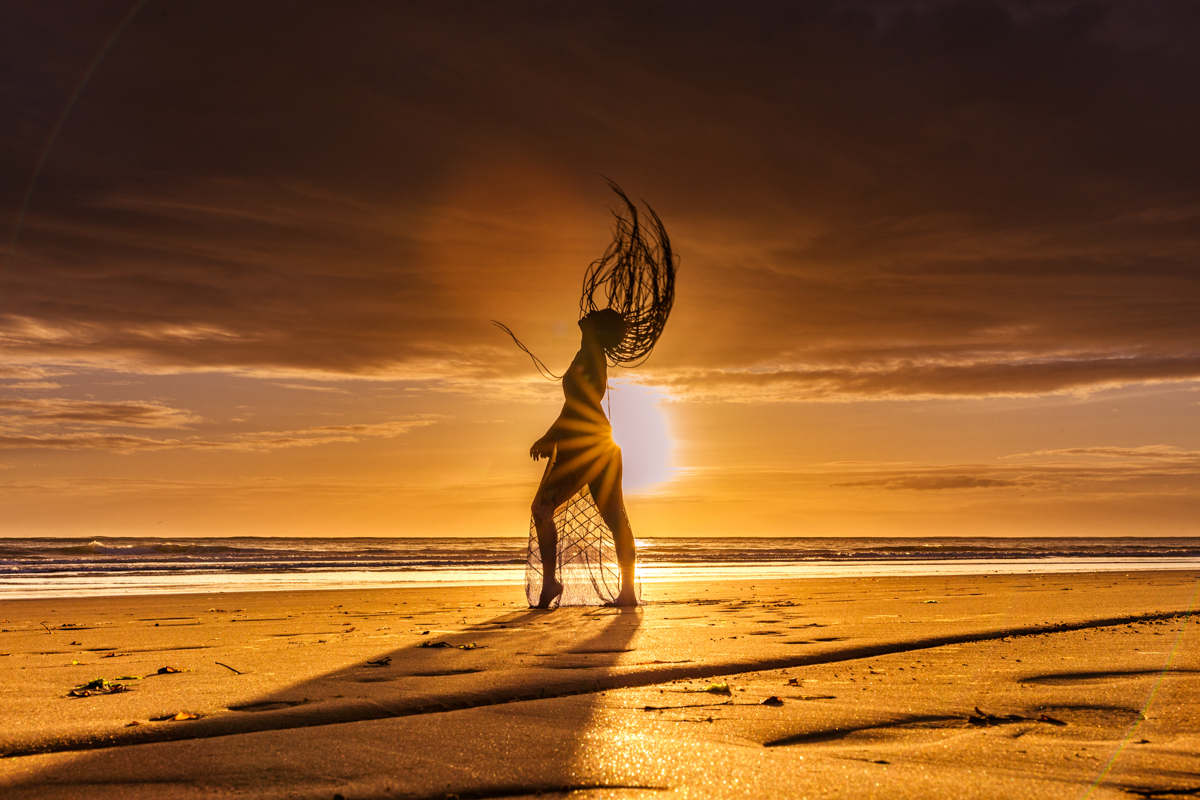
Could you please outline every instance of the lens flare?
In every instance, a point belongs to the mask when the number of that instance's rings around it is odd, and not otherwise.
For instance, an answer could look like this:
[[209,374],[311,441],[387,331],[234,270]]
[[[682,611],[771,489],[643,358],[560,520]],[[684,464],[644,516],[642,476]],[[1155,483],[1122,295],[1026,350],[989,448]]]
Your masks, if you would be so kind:
[[666,396],[660,389],[615,379],[611,384],[606,402],[613,427],[613,438],[621,448],[624,469],[623,486],[626,494],[641,494],[674,477],[673,446],[663,401]]

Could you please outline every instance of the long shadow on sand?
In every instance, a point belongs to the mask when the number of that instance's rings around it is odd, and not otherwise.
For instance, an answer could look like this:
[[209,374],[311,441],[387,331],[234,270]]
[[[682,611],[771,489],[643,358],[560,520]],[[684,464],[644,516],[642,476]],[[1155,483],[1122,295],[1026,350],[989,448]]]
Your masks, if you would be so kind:
[[[556,719],[561,736],[549,767],[550,774],[568,776],[586,735],[594,704],[587,696],[619,683],[622,670],[637,672],[636,639],[643,617],[641,608],[563,608],[553,612],[525,611],[504,615],[374,657],[368,661],[280,689],[184,726],[122,729],[109,736],[60,742],[57,746],[38,748],[40,752],[82,751],[66,767],[60,760],[53,769],[39,770],[17,785],[18,790],[58,794],[116,784],[131,788],[134,784],[171,782],[171,778],[143,767],[138,753],[144,745],[235,737],[262,732],[320,728],[348,723],[437,715],[445,712],[548,698],[578,696],[569,719]],[[478,787],[468,793],[474,796],[508,795],[517,788],[533,793],[581,788],[556,780],[549,784],[523,787],[495,786],[479,794]],[[256,738],[238,739],[243,767],[256,759]]]

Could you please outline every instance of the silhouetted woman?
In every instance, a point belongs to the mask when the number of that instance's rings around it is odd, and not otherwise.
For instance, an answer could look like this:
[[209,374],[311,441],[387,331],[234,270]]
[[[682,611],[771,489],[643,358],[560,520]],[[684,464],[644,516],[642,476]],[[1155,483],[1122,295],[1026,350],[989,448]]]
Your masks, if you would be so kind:
[[[562,379],[565,401],[558,418],[530,450],[532,458],[550,460],[533,501],[527,591],[531,605],[546,609],[556,604],[585,605],[596,604],[637,605],[634,539],[623,504],[621,450],[612,439],[612,428],[601,404],[607,389],[608,366],[637,366],[647,358],[662,332],[673,303],[676,262],[665,230],[657,215],[647,206],[649,225],[643,226],[637,209],[615,183],[610,185],[624,203],[628,216],[617,213],[612,245],[586,271],[580,307],[581,347]],[[597,308],[596,294],[602,293],[607,307]],[[615,550],[617,569],[613,569],[607,549]],[[543,375],[549,371],[531,354]]]

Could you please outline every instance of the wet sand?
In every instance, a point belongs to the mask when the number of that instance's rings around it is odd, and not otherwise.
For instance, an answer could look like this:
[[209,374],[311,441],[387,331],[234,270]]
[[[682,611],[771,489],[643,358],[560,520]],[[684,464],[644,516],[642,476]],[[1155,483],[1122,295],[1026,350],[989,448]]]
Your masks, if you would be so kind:
[[[0,610],[0,789],[6,797],[508,797],[535,796],[614,797],[1196,797],[1200,789],[1200,639],[1195,619],[1200,572],[1136,572],[1070,575],[827,579],[648,585],[643,608],[529,611],[518,587],[289,592],[10,601]],[[69,692],[100,678],[109,682],[81,697]]]

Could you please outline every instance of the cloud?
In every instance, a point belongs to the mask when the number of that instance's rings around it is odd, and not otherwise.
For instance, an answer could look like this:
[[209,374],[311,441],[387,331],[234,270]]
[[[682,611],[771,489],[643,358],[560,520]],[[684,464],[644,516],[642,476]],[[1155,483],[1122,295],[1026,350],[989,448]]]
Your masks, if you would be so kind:
[[923,476],[906,476],[832,484],[838,487],[878,488],[896,490],[914,490],[921,491],[1009,487],[1021,485],[1021,481],[1013,480],[981,477],[970,475],[927,475]]
[[48,367],[42,364],[30,363],[9,363],[0,365],[0,379],[19,379],[34,382],[49,377],[55,377],[63,374],[63,370]]
[[171,450],[198,450],[256,452],[339,443],[351,443],[370,438],[390,438],[405,434],[417,428],[435,424],[439,418],[433,414],[408,419],[366,424],[310,427],[294,431],[269,431],[238,434],[219,440],[208,440],[198,437],[183,439],[165,439],[117,434],[79,433],[24,435],[0,432],[0,449],[47,449],[108,451],[124,453]]
[[1097,447],[1042,451],[1002,457],[996,464],[892,465],[881,464],[827,465],[809,476],[815,480],[828,480],[831,487],[851,489],[880,489],[902,491],[962,490],[1019,491],[1026,496],[1086,496],[1090,494],[1176,494],[1200,491],[1200,452],[1162,445],[1153,445],[1136,448]]
[[[0,482],[0,494],[42,496],[142,498],[182,500],[212,509],[213,497],[247,501],[255,505],[260,502],[309,503],[315,500],[320,504],[333,503],[334,510],[346,503],[369,506],[380,502],[412,508],[419,504],[428,504],[444,515],[444,507],[476,506],[494,509],[498,503],[511,503],[515,496],[524,496],[528,490],[528,482],[491,481],[482,483],[432,484],[420,481],[406,482],[387,481],[379,482],[351,481],[293,480],[271,477],[247,477],[236,479],[185,480],[181,479],[108,477],[104,478],[56,478],[40,480],[16,480]],[[327,514],[331,508],[326,505],[321,511]],[[470,498],[464,505],[463,497]]]
[[1140,447],[1092,447],[1045,450],[1005,456],[1009,459],[1053,459],[1074,460],[1082,458],[1124,459],[1130,461],[1153,460],[1170,461],[1186,463],[1195,463],[1200,460],[1200,451],[1191,451],[1178,447],[1162,445],[1152,445]]
[[[3,279],[0,356],[36,366],[0,368],[0,376],[34,381],[37,363],[155,372],[227,370],[289,380],[356,376],[408,381],[419,391],[515,390],[529,368],[487,323],[502,317],[546,360],[565,365],[576,344],[553,327],[573,322],[582,270],[607,244],[609,198],[595,172],[611,174],[660,211],[683,259],[674,316],[652,361],[691,399],[728,401],[1042,395],[1126,384],[1200,380],[1200,296],[1195,285],[1200,176],[1200,117],[1179,111],[1200,105],[1200,12],[1188,5],[1127,0],[1039,3],[826,1],[753,5],[735,15],[695,3],[482,6],[467,18],[435,3],[305,9],[268,1],[247,9],[166,7],[139,14],[100,64],[51,149]],[[31,4],[0,10],[1,105],[14,122],[0,137],[3,211],[12,219],[65,98],[126,8],[101,4],[76,16]]]
[[234,449],[220,443],[195,441],[185,442],[178,440],[161,440],[144,437],[90,433],[78,433],[76,434],[53,434],[31,435],[0,434],[0,449],[49,449],[72,450],[102,450],[128,452],[143,450],[158,450],[183,448],[206,449]]
[[284,383],[276,383],[275,385],[284,388],[305,391],[311,391],[333,393],[349,393],[344,389],[331,386],[306,384]]
[[257,432],[250,434],[240,434],[239,437],[251,442],[267,439],[298,437],[316,437],[322,441],[353,441],[364,438],[373,437],[389,438],[407,433],[416,428],[432,425],[442,419],[441,415],[422,415],[411,418],[380,423],[315,426],[288,432]]
[[1147,357],[1094,357],[1050,354],[1017,359],[1002,357],[957,356],[861,363],[853,366],[812,364],[789,367],[655,371],[644,380],[668,389],[676,399],[736,402],[788,402],[1003,397],[1026,397],[1065,393],[1081,394],[1138,383],[1188,382],[1200,380],[1200,357],[1161,358]]
[[111,426],[165,428],[185,428],[203,420],[190,412],[165,406],[159,403],[139,401],[115,401],[109,402],[55,398],[24,399],[20,398],[0,398],[0,408],[18,412],[0,416],[0,426],[36,424],[40,425],[53,424],[80,426]]

